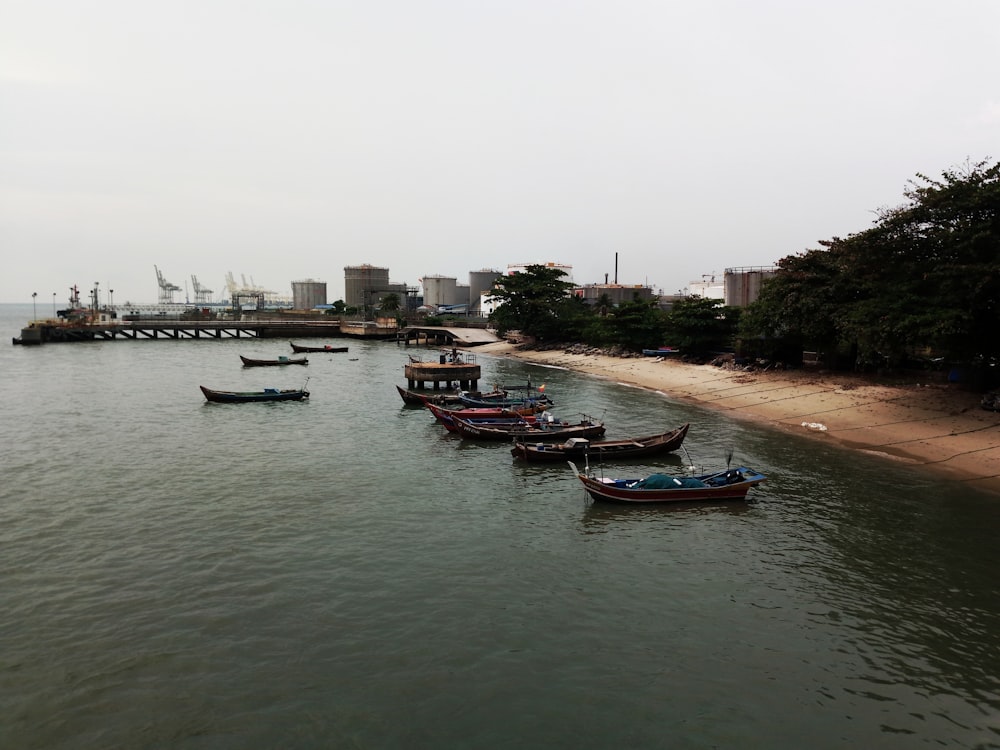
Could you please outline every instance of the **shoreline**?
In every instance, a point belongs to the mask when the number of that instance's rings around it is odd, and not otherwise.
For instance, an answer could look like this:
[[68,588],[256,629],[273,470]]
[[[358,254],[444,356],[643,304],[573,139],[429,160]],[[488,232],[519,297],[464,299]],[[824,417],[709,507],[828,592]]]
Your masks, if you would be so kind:
[[656,358],[621,358],[600,354],[578,354],[560,350],[522,350],[507,342],[475,347],[476,352],[558,367],[663,393],[676,398],[731,414],[734,418],[749,419],[789,433],[831,442],[845,449],[859,451],[946,477],[978,490],[1000,495],[1000,413],[981,409],[979,395],[949,383],[913,382],[887,384],[855,375],[815,370],[744,371]]

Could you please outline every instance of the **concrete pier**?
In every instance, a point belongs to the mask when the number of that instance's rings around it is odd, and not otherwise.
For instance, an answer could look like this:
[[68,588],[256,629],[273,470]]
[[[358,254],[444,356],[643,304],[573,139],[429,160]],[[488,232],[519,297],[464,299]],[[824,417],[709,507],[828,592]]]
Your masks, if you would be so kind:
[[412,362],[404,366],[404,372],[410,390],[427,388],[429,382],[434,390],[440,390],[443,383],[446,390],[450,384],[457,381],[461,389],[471,391],[478,390],[478,381],[481,376],[480,365],[464,361],[447,361],[447,355],[441,355],[439,362]]

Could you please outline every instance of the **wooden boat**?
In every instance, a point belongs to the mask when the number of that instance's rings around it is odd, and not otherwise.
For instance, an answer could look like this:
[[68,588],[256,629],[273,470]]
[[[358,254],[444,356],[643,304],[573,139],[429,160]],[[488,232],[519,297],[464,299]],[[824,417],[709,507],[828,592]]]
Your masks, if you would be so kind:
[[550,406],[554,403],[542,390],[527,390],[520,392],[515,392],[505,388],[486,393],[461,391],[458,395],[460,402],[467,407],[506,407],[542,405]]
[[294,353],[306,353],[310,352],[327,353],[341,353],[348,352],[349,347],[333,347],[329,345],[321,346],[308,346],[298,345],[290,341],[290,345]]
[[428,393],[426,394],[406,389],[396,385],[397,390],[405,403],[418,406],[424,406],[427,402],[442,405],[451,404],[456,405],[462,405],[457,394],[449,393]]
[[453,415],[452,420],[456,428],[455,432],[465,438],[484,440],[505,441],[560,442],[573,437],[598,437],[604,434],[606,428],[602,422],[596,422],[586,418],[575,424],[554,421],[540,420],[535,424],[492,425],[487,426]]
[[457,414],[463,418],[473,419],[478,418],[504,418],[521,417],[532,420],[548,408],[544,405],[534,405],[523,407],[465,407],[460,405],[456,407],[449,407],[434,403],[429,400],[425,400],[425,406],[435,417],[439,421],[450,419],[452,415]]
[[239,392],[211,390],[203,386],[199,386],[208,401],[212,402],[225,403],[259,402],[264,401],[288,401],[293,400],[298,401],[308,398],[310,394],[304,389],[293,389],[281,390],[274,388],[266,388],[260,391]]
[[297,359],[280,356],[276,359],[265,360],[248,358],[240,354],[241,361],[245,367],[270,366],[297,365],[308,365],[308,358],[297,358]]
[[573,438],[561,443],[535,443],[523,441],[515,441],[511,450],[512,456],[532,462],[548,462],[581,458],[595,459],[601,461],[636,458],[667,453],[677,450],[682,445],[689,428],[689,423],[679,428],[659,434],[631,439],[590,441],[585,438]]
[[453,415],[458,414],[465,420],[479,426],[491,426],[502,427],[518,425],[530,425],[536,423],[537,417],[533,414],[520,414],[514,410],[487,408],[474,408],[448,409],[428,403],[427,408],[442,425],[450,432],[457,432],[457,428],[454,423]]
[[747,467],[734,468],[714,473],[691,476],[676,476],[664,474],[651,474],[647,477],[635,479],[619,479],[601,478],[579,471],[575,464],[569,462],[586,491],[594,500],[621,503],[660,503],[723,500],[743,500],[752,487],[766,480],[766,476]]

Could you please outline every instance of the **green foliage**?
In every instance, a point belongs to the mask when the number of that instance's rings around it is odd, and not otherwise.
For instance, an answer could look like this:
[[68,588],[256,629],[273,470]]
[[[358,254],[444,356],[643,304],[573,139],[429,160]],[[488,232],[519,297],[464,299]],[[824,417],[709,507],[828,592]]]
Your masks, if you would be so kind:
[[517,330],[540,341],[566,340],[568,319],[564,322],[559,315],[575,317],[579,308],[567,294],[573,285],[563,280],[564,276],[561,270],[541,265],[528,265],[524,271],[507,275],[498,279],[491,295],[501,303],[490,317],[490,321],[502,336],[506,331]]
[[848,353],[858,369],[900,366],[915,352],[930,349],[953,362],[986,362],[1000,357],[1000,337],[995,336],[1000,322],[1000,165],[981,162],[945,171],[938,181],[919,174],[904,193],[908,202],[898,208],[882,210],[871,229],[820,244],[825,248],[782,259],[776,276],[764,283],[759,299],[748,309],[740,328],[741,337],[759,347],[803,346],[825,352]]
[[705,356],[712,352],[731,348],[733,344],[733,337],[737,329],[740,313],[738,308],[726,307],[721,300],[709,299],[696,296],[692,296],[676,302],[666,317],[665,335],[669,344],[678,347],[686,354],[697,356]]
[[623,303],[612,309],[603,317],[597,316],[606,343],[617,345],[632,351],[640,351],[645,348],[655,348],[664,343],[666,323],[666,316],[655,301],[643,300],[637,294],[632,301]]
[[400,299],[398,294],[394,293],[388,293],[381,298],[379,305],[379,309],[384,312],[397,312],[400,308]]

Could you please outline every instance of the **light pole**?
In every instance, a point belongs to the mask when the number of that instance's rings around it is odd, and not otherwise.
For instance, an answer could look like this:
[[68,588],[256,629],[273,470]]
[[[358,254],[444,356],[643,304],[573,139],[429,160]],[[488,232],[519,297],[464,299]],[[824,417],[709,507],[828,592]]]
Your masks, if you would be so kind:
[[36,300],[37,296],[37,292],[32,292],[33,308],[33,321],[37,319]]
[[113,292],[114,290],[109,288],[109,306],[113,312],[114,309],[113,300]]
[[56,303],[56,292],[52,292],[53,308],[53,319],[57,318]]

